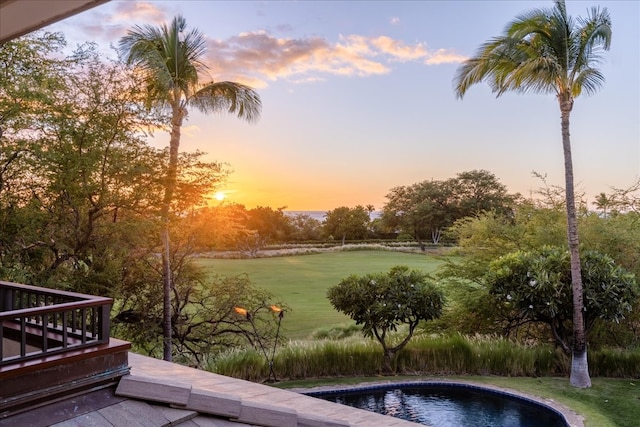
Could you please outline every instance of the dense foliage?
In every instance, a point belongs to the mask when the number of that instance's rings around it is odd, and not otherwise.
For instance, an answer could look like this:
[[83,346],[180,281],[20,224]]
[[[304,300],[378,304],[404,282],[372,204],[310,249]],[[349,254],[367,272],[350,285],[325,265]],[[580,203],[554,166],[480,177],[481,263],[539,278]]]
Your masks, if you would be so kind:
[[[114,317],[123,321],[113,329],[117,335],[131,340],[140,349],[157,356],[158,332],[163,324],[158,315],[162,310],[161,292],[162,276],[160,253],[161,207],[169,150],[156,150],[146,142],[146,130],[160,127],[163,119],[145,109],[139,76],[119,63],[105,60],[92,45],[79,47],[70,57],[63,56],[64,40],[60,35],[41,33],[2,44],[0,51],[3,77],[0,81],[0,117],[3,134],[0,150],[0,279],[116,298]],[[232,334],[224,329],[230,298],[253,309],[261,305],[254,299],[268,300],[266,293],[252,286],[247,278],[220,278],[205,280],[203,273],[194,269],[191,259],[205,225],[195,221],[194,211],[205,204],[208,197],[227,175],[219,163],[203,161],[204,152],[180,153],[177,157],[178,174],[170,207],[171,264],[174,279],[172,309],[177,354],[191,363],[197,363],[202,354],[242,343],[226,338]],[[235,319],[236,336],[254,340],[259,336],[269,337],[269,323],[259,323],[257,331],[245,332],[242,319]]]
[[[542,322],[549,327],[554,341],[565,353],[570,354],[572,321],[570,261],[568,252],[560,248],[545,246],[538,250],[514,252],[501,257],[490,263],[489,270],[484,278],[495,309],[496,321],[503,321],[505,329],[517,335],[519,327],[532,322]],[[635,276],[616,264],[611,257],[593,251],[584,251],[582,255],[582,264],[585,300],[585,327],[588,332],[597,320],[620,322],[630,313],[640,294],[635,280]]]
[[[561,266],[567,267],[565,230],[566,224],[561,201],[563,194],[552,195],[546,187],[542,192],[548,196],[535,203],[528,202],[517,205],[512,216],[507,218],[491,213],[458,221],[450,231],[459,242],[459,251],[464,256],[450,258],[440,274],[444,280],[455,285],[457,305],[444,313],[440,327],[465,333],[491,333],[504,334],[521,339],[553,340],[563,347],[571,339],[566,335],[571,321],[567,305],[571,290],[567,288],[567,270],[560,270]],[[585,315],[591,347],[612,346],[632,348],[640,342],[640,319],[637,314],[640,303],[634,283],[640,271],[638,256],[640,249],[640,222],[635,211],[621,212],[624,208],[620,206],[621,211],[606,217],[580,209],[579,225],[582,241],[582,251],[587,261],[583,260],[585,291]],[[562,317],[562,338],[557,341],[548,322],[545,329],[532,323],[534,312],[527,307],[533,303],[523,303],[522,312],[507,310],[505,293],[497,304],[496,294],[491,295],[487,273],[496,269],[505,273],[517,271],[505,268],[512,263],[518,264],[522,274],[532,273],[532,268],[545,269],[542,282],[550,285],[550,278],[562,279],[563,287],[554,290],[545,301],[562,313],[554,321]],[[514,275],[512,285],[530,282]],[[615,286],[615,294],[605,293],[602,287]],[[544,288],[525,287],[526,292],[539,291]]]
[[476,170],[467,172],[459,173],[456,177],[441,181],[431,180],[407,186],[394,187],[387,196],[388,201],[383,208],[381,217],[383,226],[402,234],[407,235],[421,243],[426,239],[430,239],[434,244],[439,243],[444,231],[453,224],[456,220],[489,211],[505,214],[509,212],[517,196],[508,194],[505,186],[490,172],[482,170]]
[[[388,374],[392,373],[393,356],[409,342],[416,328],[421,321],[433,320],[440,317],[444,303],[444,296],[427,275],[417,270],[410,270],[404,266],[395,266],[387,273],[371,274],[360,276],[352,275],[344,279],[337,285],[328,290],[327,295],[333,307],[351,317],[357,324],[362,325],[362,333],[368,337],[374,337],[382,345],[384,357],[382,371]],[[400,324],[408,327],[406,335],[393,345],[390,333],[395,332]]]

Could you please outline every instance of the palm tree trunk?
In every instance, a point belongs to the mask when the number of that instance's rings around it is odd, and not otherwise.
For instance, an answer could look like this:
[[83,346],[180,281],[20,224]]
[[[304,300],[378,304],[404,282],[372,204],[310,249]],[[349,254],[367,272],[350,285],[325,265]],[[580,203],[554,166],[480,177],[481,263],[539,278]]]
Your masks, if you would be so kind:
[[[172,362],[172,329],[171,306],[171,287],[172,279],[170,258],[169,219],[163,215],[162,243],[163,247],[162,253],[163,295],[163,360]],[[163,205],[163,211],[165,210]]]
[[172,127],[170,139],[169,160],[165,185],[165,192],[161,212],[161,219],[163,224],[162,235],[162,241],[163,247],[162,256],[163,278],[163,359],[167,361],[172,361],[172,321],[171,292],[173,285],[171,262],[170,237],[169,228],[169,215],[171,203],[176,185],[177,167],[182,119],[184,115],[180,107],[173,108]]
[[568,230],[568,240],[570,256],[573,304],[573,340],[572,361],[570,379],[570,384],[576,387],[585,388],[592,386],[588,370],[586,337],[583,313],[583,283],[582,283],[576,208],[575,201],[573,171],[569,129],[570,121],[570,114],[573,102],[569,100],[564,101],[560,100],[562,140],[565,165],[565,187]]

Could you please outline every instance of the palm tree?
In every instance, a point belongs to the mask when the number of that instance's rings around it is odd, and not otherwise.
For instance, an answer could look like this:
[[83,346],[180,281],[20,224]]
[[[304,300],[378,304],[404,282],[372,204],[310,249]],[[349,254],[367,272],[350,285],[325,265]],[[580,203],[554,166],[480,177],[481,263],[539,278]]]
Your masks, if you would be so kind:
[[504,34],[483,44],[475,56],[465,61],[460,67],[454,80],[457,96],[461,99],[472,84],[486,81],[498,96],[508,91],[556,94],[561,114],[561,126],[565,168],[566,202],[568,230],[568,241],[571,257],[571,269],[573,300],[573,344],[570,383],[577,387],[590,387],[591,381],[588,373],[586,339],[583,315],[583,291],[580,264],[579,248],[570,139],[570,114],[576,97],[583,93],[592,94],[605,82],[602,73],[595,67],[599,62],[602,52],[609,49],[611,38],[611,19],[606,9],[592,8],[586,18],[573,19],[567,13],[564,0],[556,0],[553,9],[536,9],[520,15],[506,27]]
[[614,196],[611,197],[607,196],[605,192],[600,192],[596,197],[593,203],[596,207],[598,209],[602,210],[603,214],[603,218],[608,218],[608,209],[615,205]]
[[259,119],[261,108],[261,101],[257,93],[250,87],[234,82],[201,82],[200,77],[205,74],[208,68],[202,61],[206,51],[205,38],[197,29],[191,29],[181,40],[180,35],[186,28],[186,21],[181,15],[174,18],[169,27],[138,26],[131,29],[119,42],[119,52],[126,62],[134,67],[145,76],[147,100],[147,107],[154,107],[171,112],[171,129],[169,149],[169,159],[163,200],[161,208],[163,254],[162,252],[163,274],[163,354],[164,360],[172,361],[171,338],[171,305],[172,273],[170,261],[169,214],[176,182],[181,127],[190,107],[205,113],[228,111],[249,122]]

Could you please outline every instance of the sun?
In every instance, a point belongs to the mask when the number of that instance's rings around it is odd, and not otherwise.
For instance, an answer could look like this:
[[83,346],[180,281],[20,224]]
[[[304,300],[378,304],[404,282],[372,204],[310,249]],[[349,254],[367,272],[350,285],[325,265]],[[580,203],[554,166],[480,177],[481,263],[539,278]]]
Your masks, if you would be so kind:
[[220,191],[219,191],[215,193],[214,198],[218,201],[222,201],[224,200],[226,196],[224,192]]

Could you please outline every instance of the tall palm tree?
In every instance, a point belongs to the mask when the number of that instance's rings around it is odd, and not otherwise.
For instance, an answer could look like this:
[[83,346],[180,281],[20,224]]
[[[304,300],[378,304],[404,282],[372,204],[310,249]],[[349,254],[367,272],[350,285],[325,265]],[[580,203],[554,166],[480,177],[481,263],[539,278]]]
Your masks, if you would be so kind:
[[458,70],[454,81],[458,98],[462,98],[471,85],[486,81],[498,97],[509,90],[519,93],[554,93],[560,106],[563,150],[564,154],[568,240],[571,257],[571,269],[573,300],[573,344],[570,383],[578,387],[590,387],[591,383],[588,371],[586,339],[583,315],[583,290],[581,274],[570,138],[570,114],[576,97],[583,93],[592,94],[604,83],[604,76],[595,66],[600,62],[602,52],[609,49],[611,38],[611,19],[606,9],[592,8],[586,18],[573,19],[567,13],[564,0],[556,0],[553,9],[536,9],[523,14],[507,25],[504,34],[483,44],[475,56],[465,61]]
[[608,218],[608,209],[613,206],[615,202],[614,197],[610,197],[605,194],[607,193],[601,192],[595,197],[595,201],[593,203],[596,207],[598,209],[602,210],[603,214],[603,218]]
[[169,157],[163,202],[161,207],[163,254],[163,358],[168,361],[172,360],[171,325],[171,305],[172,273],[170,261],[169,214],[176,182],[181,127],[188,113],[188,108],[194,108],[204,113],[223,111],[236,114],[240,118],[250,122],[258,120],[261,110],[261,101],[257,93],[250,87],[234,82],[201,82],[200,78],[205,74],[208,68],[202,61],[206,51],[205,38],[197,29],[190,30],[181,38],[181,33],[186,30],[186,20],[178,14],[168,26],[135,26],[119,42],[119,52],[126,62],[139,70],[146,78],[147,108],[155,107],[171,112],[171,129],[169,149]]

